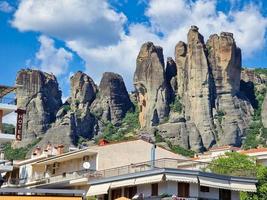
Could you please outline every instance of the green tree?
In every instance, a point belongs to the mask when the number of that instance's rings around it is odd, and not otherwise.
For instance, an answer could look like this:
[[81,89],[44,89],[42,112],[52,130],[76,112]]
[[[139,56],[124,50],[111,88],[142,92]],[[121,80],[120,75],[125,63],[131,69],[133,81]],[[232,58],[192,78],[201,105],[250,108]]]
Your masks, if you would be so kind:
[[245,176],[249,175],[251,176],[256,166],[255,162],[251,158],[246,155],[237,153],[238,152],[227,152],[224,156],[217,158],[219,159],[215,159],[207,166],[206,170],[209,170],[214,173],[229,175],[238,176]]

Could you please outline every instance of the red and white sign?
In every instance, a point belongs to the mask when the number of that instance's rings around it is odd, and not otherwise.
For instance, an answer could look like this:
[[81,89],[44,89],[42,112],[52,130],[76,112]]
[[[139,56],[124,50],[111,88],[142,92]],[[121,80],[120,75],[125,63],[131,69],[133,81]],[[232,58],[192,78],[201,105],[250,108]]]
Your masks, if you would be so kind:
[[17,141],[21,141],[22,140],[22,136],[23,120],[23,116],[26,112],[26,111],[21,109],[17,109],[15,112],[17,113],[17,123],[16,130],[16,134],[15,136]]

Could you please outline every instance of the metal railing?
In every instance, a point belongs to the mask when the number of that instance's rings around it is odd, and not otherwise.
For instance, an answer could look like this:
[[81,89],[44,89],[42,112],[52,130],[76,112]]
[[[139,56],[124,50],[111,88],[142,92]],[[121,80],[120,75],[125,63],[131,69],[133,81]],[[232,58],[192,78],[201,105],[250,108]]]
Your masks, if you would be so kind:
[[3,97],[1,98],[0,99],[0,103],[12,105],[16,105],[16,98],[7,97]]
[[[89,180],[93,180],[123,175],[141,172],[147,171],[153,169],[180,169],[187,170],[204,171],[208,173],[210,172],[208,167],[211,163],[202,162],[191,160],[186,160],[172,159],[166,158],[168,159],[159,159],[154,161],[150,161],[133,164],[99,171],[93,170],[84,170],[64,172],[65,173],[55,175],[51,175],[51,173],[39,174],[35,176],[27,178],[24,182],[27,183],[35,181],[45,183],[53,183],[82,178],[88,178]],[[232,173],[221,173],[223,175],[254,178],[256,174],[254,170],[236,170]],[[20,183],[23,183],[21,180],[20,178]]]

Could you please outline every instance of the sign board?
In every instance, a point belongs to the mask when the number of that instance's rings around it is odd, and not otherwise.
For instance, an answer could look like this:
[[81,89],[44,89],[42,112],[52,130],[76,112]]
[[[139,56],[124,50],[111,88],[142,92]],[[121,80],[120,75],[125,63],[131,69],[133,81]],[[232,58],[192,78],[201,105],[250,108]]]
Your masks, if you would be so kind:
[[15,112],[17,113],[17,121],[16,132],[15,136],[17,141],[21,141],[22,140],[22,136],[23,120],[23,116],[26,112],[26,111],[21,109],[17,109]]

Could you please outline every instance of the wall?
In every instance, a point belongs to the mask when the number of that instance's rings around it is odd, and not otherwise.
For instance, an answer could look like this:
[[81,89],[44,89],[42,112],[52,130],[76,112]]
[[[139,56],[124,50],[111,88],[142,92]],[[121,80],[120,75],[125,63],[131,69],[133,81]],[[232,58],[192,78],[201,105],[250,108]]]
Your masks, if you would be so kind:
[[[134,140],[136,141],[120,142],[122,143],[113,144],[109,144],[105,146],[99,146],[91,147],[90,149],[98,152],[98,170],[108,169],[122,166],[129,165],[135,163],[145,162],[151,160],[151,150],[152,144],[149,143],[141,140]],[[157,146],[156,151],[156,159],[165,158],[181,159],[185,157],[183,157],[177,154],[171,152]]]

